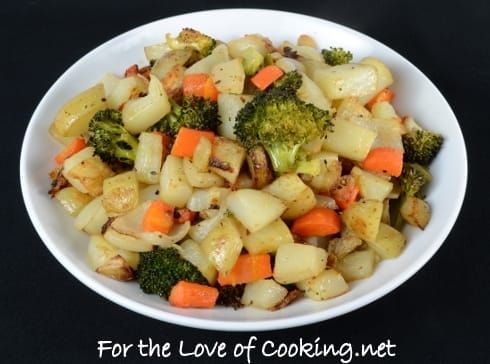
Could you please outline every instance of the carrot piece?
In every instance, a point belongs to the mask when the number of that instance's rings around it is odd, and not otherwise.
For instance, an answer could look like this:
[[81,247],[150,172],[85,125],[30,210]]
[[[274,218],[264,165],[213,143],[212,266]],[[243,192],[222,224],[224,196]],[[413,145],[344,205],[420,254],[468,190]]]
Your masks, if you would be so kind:
[[190,96],[194,95],[203,97],[203,91],[204,85],[207,81],[210,75],[203,73],[196,74],[186,75],[183,80],[183,92],[184,96]]
[[200,140],[201,137],[207,138],[213,144],[215,136],[213,132],[209,131],[204,131],[181,127],[177,135],[171,151],[171,155],[183,157],[187,157],[192,158],[195,149]]
[[256,255],[248,254],[240,255],[232,269],[227,273],[219,273],[218,278],[218,282],[221,286],[228,285],[234,285],[252,282],[262,279],[268,278],[272,276],[272,270],[271,266],[270,255],[265,253]]
[[209,75],[204,73],[199,74],[193,74],[185,76],[183,80],[183,92],[184,96],[195,96],[200,97],[214,101],[217,101],[218,95],[218,91],[215,86],[213,81]]
[[323,207],[316,207],[294,221],[292,227],[292,232],[298,235],[306,237],[313,236],[326,236],[338,233],[341,229],[341,220],[337,213],[331,209]]
[[207,99],[214,101],[217,101],[219,94],[219,92],[214,83],[211,77],[209,77],[205,84],[204,89],[204,98]]
[[195,219],[196,215],[196,212],[189,210],[191,209],[185,208],[180,208],[175,211],[175,214],[177,223],[182,224],[188,221],[191,222]]
[[391,102],[395,96],[395,94],[391,89],[387,88],[386,88],[382,90],[369,101],[366,105],[367,109],[371,110],[374,105],[375,104],[379,102],[386,101]]
[[387,173],[392,176],[399,177],[401,174],[403,166],[403,152],[402,150],[390,147],[377,147],[379,148],[372,149],[362,163],[362,168],[369,171],[376,172],[380,172]]
[[359,187],[356,185],[354,177],[350,175],[346,175],[341,177],[338,183],[335,188],[331,190],[331,195],[334,199],[339,207],[344,210],[351,204],[356,201],[358,195],[360,191]]
[[127,77],[134,76],[138,74],[139,72],[139,68],[137,64],[133,64],[125,70],[124,76]]
[[263,91],[264,90],[275,81],[281,77],[285,73],[277,66],[273,65],[269,65],[260,70],[256,75],[251,78],[251,82],[258,88]]
[[173,207],[167,204],[160,200],[153,200],[145,212],[143,219],[143,230],[149,232],[160,232],[166,234],[170,231],[174,223],[173,214]]
[[185,281],[179,281],[171,290],[169,297],[169,303],[174,306],[184,308],[211,308],[215,306],[219,293],[217,288]]
[[55,156],[55,162],[59,165],[63,164],[64,160],[86,147],[86,143],[84,139],[80,137],[73,140],[72,143]]

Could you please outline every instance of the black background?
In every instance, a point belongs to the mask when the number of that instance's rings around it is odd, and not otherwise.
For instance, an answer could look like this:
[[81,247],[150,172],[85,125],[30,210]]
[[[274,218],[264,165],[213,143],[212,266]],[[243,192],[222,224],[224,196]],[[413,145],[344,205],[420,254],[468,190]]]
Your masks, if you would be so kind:
[[[325,322],[298,328],[256,334],[260,342],[270,339],[277,343],[298,341],[299,336],[311,342],[318,336],[323,343],[377,343],[389,339],[397,345],[395,358],[380,360],[403,363],[490,363],[490,294],[489,202],[487,175],[488,162],[490,53],[489,6],[486,1],[358,1],[247,1],[120,1],[31,1],[1,3],[1,95],[3,136],[0,143],[2,160],[0,212],[3,233],[0,242],[0,303],[0,363],[97,363],[97,340],[133,343],[149,337],[158,342],[170,341],[174,346],[182,339],[189,345],[199,342],[227,341],[229,348],[239,342],[246,342],[252,333],[223,333],[174,326],[138,315],[106,300],[84,286],[68,273],[45,248],[28,219],[20,192],[18,166],[22,137],[33,110],[51,84],[76,60],[94,47],[120,33],[153,20],[196,10],[229,7],[252,7],[273,8],[309,14],[344,24],[369,35],[390,46],[418,66],[440,89],[454,109],[465,135],[469,157],[469,182],[463,210],[447,241],[429,263],[407,282],[387,296],[359,310]],[[266,359],[256,354],[252,356],[253,363],[263,363]],[[125,362],[146,361],[131,354]],[[167,362],[185,362],[174,354]],[[316,362],[339,363],[338,359],[328,358]],[[367,359],[353,359],[353,363],[374,362]],[[218,362],[216,359],[191,362]],[[232,362],[229,357],[219,362]]]

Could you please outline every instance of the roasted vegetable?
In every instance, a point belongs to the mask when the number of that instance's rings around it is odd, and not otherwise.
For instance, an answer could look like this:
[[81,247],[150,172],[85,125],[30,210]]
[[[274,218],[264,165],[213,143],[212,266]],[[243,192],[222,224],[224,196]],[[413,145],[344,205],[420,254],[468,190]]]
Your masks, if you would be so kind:
[[77,95],[65,103],[56,115],[49,129],[49,133],[60,142],[64,144],[71,138],[79,136],[87,131],[88,126],[90,119],[95,112],[105,109],[107,105],[105,97],[103,84],[99,83]]
[[325,137],[327,130],[331,130],[330,116],[328,112],[317,108],[313,105],[304,103],[294,93],[301,84],[293,74],[288,74],[273,87],[267,91],[256,96],[252,101],[248,103],[239,111],[234,129],[239,141],[249,150],[262,145],[268,153],[275,171],[281,173],[289,171],[294,171],[301,146],[316,138],[321,138]]
[[248,151],[247,162],[252,180],[254,188],[260,189],[264,187],[268,184],[274,179],[274,175],[272,170],[269,165],[270,164],[269,159],[263,147],[262,146],[258,146]]
[[443,137],[439,134],[426,130],[414,130],[402,136],[402,140],[405,152],[404,156],[405,162],[418,163],[424,166],[429,165],[436,156],[441,148],[443,143]]
[[[432,180],[432,176],[427,168],[415,163],[405,163],[400,180],[401,193],[397,204],[394,204],[392,211],[393,213],[392,219],[394,227],[399,230],[403,227],[404,221],[411,223],[416,220],[413,218],[406,219],[407,216],[414,216],[413,209],[408,207],[419,206],[418,211],[423,211],[424,216],[419,219],[421,223],[414,224],[422,228],[426,226],[430,218],[429,206],[421,199],[423,196],[423,188]],[[417,201],[417,200],[423,201],[423,204]],[[404,212],[402,215],[402,209]]]
[[247,283],[241,300],[244,305],[265,309],[271,309],[282,302],[289,292],[285,287],[276,282],[272,279],[262,279],[253,282]]
[[253,47],[250,47],[239,53],[242,58],[242,62],[245,74],[248,76],[254,75],[260,68],[263,64],[264,60],[264,56]]
[[218,116],[218,112],[217,103],[206,99],[193,96],[187,96],[182,99],[182,104],[180,105],[173,101],[171,101],[172,108],[171,112],[161,119],[158,123],[151,127],[151,130],[162,132],[175,136],[181,127],[185,127],[193,129],[204,130],[216,130],[216,129],[220,123]]
[[182,49],[192,49],[196,51],[199,59],[205,57],[209,55],[216,45],[216,40],[196,30],[189,28],[184,28],[175,38],[168,34],[166,36],[166,40],[167,44],[170,48],[175,50]]
[[415,196],[420,197],[421,195],[422,188],[429,183],[433,179],[428,169],[418,164],[410,163],[405,163],[402,173],[400,177],[400,186],[403,194],[407,196]]
[[177,283],[182,280],[207,285],[207,280],[195,266],[181,256],[177,249],[173,248],[166,248],[142,253],[136,276],[141,288],[145,293],[152,294],[156,294],[168,298],[171,288]]
[[403,219],[411,225],[415,226],[423,230],[429,222],[431,217],[431,211],[430,207],[427,202],[422,199],[415,197],[411,196],[404,199],[400,207],[400,214]]
[[233,307],[235,309],[241,308],[243,305],[241,301],[245,286],[245,284],[241,284],[233,286],[232,285],[222,286],[218,286],[219,294],[217,301],[217,304],[220,305]]
[[330,47],[330,49],[323,49],[321,52],[326,63],[332,66],[344,64],[348,63],[352,60],[353,56],[351,52],[343,49],[343,48],[334,47]]
[[297,71],[293,71],[287,73],[281,78],[274,82],[274,86],[271,92],[280,92],[278,91],[284,92],[288,94],[295,94],[302,85],[302,76]]
[[91,120],[89,124],[89,135],[88,144],[95,148],[95,154],[99,156],[104,161],[112,166],[123,164],[129,167],[133,166],[136,156],[136,152],[138,145],[138,140],[125,129],[122,123],[121,113],[115,110],[110,109],[106,109],[96,113]]
[[324,300],[338,296],[348,291],[349,287],[340,273],[333,269],[323,270],[319,275],[312,278],[301,281],[297,283],[298,288],[304,290],[306,297],[319,301]]

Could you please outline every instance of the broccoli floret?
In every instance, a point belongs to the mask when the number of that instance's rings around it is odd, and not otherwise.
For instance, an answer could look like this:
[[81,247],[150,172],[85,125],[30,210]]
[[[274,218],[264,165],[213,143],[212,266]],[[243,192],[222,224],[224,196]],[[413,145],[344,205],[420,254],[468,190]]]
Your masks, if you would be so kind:
[[307,104],[299,99],[296,95],[296,90],[301,84],[298,80],[299,74],[291,72],[285,75],[276,85],[265,92],[259,94],[239,111],[234,129],[238,139],[246,148],[250,150],[259,145],[263,146],[268,153],[275,171],[279,173],[295,170],[295,164],[298,158],[298,153],[302,145],[316,138],[324,138],[327,131],[332,129],[329,112],[320,109],[311,104]]
[[216,40],[207,35],[193,29],[189,28],[183,28],[176,38],[173,37],[169,34],[166,35],[166,40],[167,44],[170,48],[175,50],[184,49],[191,49],[195,50],[199,54],[199,58],[203,58],[209,55],[216,46]]
[[299,88],[301,87],[302,83],[302,78],[301,74],[296,71],[292,71],[283,75],[281,78],[274,82],[273,87],[270,92],[281,92],[289,94],[294,95]]
[[237,309],[243,306],[241,302],[241,298],[243,295],[245,284],[241,284],[233,286],[231,285],[223,286],[219,286],[218,289],[219,293],[217,301],[217,304],[220,305],[234,307],[232,308]]
[[176,248],[160,248],[150,252],[145,252],[140,254],[140,262],[136,274],[137,279],[143,292],[150,294],[156,294],[167,299],[173,286],[182,280],[207,285],[207,281],[196,267],[191,263],[183,258]]
[[202,98],[193,96],[185,96],[182,101],[182,105],[177,104],[176,102],[171,100],[172,109],[170,113],[168,114],[152,127],[151,130],[159,131],[165,133],[175,136],[180,128],[183,127],[201,130],[210,130],[214,131],[220,123],[218,116],[218,108],[216,102]]
[[443,137],[439,134],[426,130],[413,130],[408,133],[403,135],[402,139],[405,153],[404,156],[405,161],[411,163],[418,163],[425,166],[429,165],[439,152],[443,143]]
[[406,196],[413,197],[411,196],[421,197],[421,192],[424,186],[431,182],[432,177],[428,169],[418,164],[412,163],[405,163],[403,169],[402,173],[400,177],[400,185],[402,193]]
[[392,225],[400,231],[404,224],[404,220],[400,212],[401,207],[408,197],[412,197],[423,198],[423,188],[432,181],[432,177],[428,169],[425,167],[415,163],[405,163],[401,175],[399,179],[401,191],[398,201],[393,206],[392,213],[393,211]]
[[119,165],[133,166],[136,155],[136,151],[138,146],[138,140],[123,127],[121,112],[111,109],[107,109],[98,112],[93,116],[89,123],[88,134],[88,144],[95,148],[95,154],[99,156],[104,161],[113,166]]
[[330,47],[330,49],[323,49],[322,52],[321,52],[326,63],[332,66],[344,64],[348,63],[352,60],[353,56],[351,52],[347,51],[342,48],[334,47]]
[[249,47],[243,51],[240,55],[242,59],[242,62],[245,74],[248,76],[254,75],[260,68],[264,62],[264,58],[261,53],[256,50],[254,47]]
[[272,53],[267,53],[264,58],[264,66],[273,65],[275,63],[273,58],[271,54]]

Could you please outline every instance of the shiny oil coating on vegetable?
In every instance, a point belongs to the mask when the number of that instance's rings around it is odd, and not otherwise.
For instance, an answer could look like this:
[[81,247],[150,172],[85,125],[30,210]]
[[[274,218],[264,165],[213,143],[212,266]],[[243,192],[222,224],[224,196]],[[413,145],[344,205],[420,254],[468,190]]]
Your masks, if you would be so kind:
[[211,308],[217,305],[274,310],[293,303],[297,299],[327,300],[349,292],[349,282],[370,277],[383,260],[401,255],[407,242],[402,230],[405,222],[423,230],[430,222],[430,205],[424,200],[424,188],[431,180],[429,166],[443,145],[443,135],[423,128],[412,117],[399,115],[395,106],[395,77],[386,63],[374,56],[360,59],[337,43],[321,49],[322,40],[301,33],[293,44],[290,39],[275,45],[265,35],[251,34],[225,42],[188,27],[176,35],[167,34],[161,43],[143,47],[148,65],[130,65],[122,75],[107,74],[94,86],[73,97],[59,110],[48,131],[62,145],[54,159],[50,194],[74,219],[74,227],[88,234],[87,256],[90,267],[98,273],[120,281],[136,280],[144,292],[168,298],[170,304],[178,307]]

